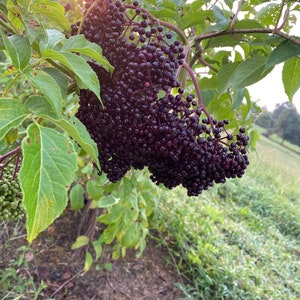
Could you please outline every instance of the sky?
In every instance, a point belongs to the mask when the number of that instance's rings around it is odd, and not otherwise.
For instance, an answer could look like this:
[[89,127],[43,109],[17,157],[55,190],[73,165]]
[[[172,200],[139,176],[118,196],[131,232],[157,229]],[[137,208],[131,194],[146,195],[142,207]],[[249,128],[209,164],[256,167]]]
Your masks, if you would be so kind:
[[[289,101],[287,96],[284,91],[284,87],[282,81],[281,75],[283,64],[280,64],[275,67],[270,74],[269,74],[263,79],[257,83],[249,87],[248,87],[252,100],[255,101],[259,100],[258,102],[260,106],[265,106],[271,112],[275,107],[276,103],[281,103]],[[296,16],[296,22],[290,32],[291,36],[292,35],[300,36],[300,13],[293,11]],[[293,97],[293,103],[297,109],[298,113],[300,113],[300,88]]]
[[[281,73],[283,65],[284,64],[280,64],[273,69],[271,73],[267,75],[264,79],[248,87],[251,97],[253,101],[257,102],[258,105],[262,107],[266,107],[268,111],[273,111],[277,103],[281,103],[289,101],[288,97],[285,93],[284,88],[281,77]],[[299,114],[300,112],[300,88],[295,94],[293,98],[293,103],[296,107]]]

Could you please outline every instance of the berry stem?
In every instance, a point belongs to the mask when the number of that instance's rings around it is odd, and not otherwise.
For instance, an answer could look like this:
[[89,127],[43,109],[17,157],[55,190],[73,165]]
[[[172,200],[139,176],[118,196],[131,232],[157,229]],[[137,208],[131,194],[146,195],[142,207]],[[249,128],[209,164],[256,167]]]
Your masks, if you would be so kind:
[[0,156],[0,163],[9,157],[19,153],[21,149],[21,146],[18,146],[18,147],[8,152],[2,156]]
[[[184,45],[188,45],[188,41],[183,31],[176,27],[176,26],[165,21],[160,20],[156,18],[150,13],[145,9],[141,7],[139,7],[140,10],[148,15],[151,20],[155,22],[159,25],[162,25],[168,28],[177,33],[180,37]],[[126,8],[136,9],[136,7],[132,5],[125,5]]]
[[183,66],[187,71],[189,74],[191,79],[192,79],[195,89],[198,100],[198,104],[207,117],[212,128],[213,130],[214,126],[213,121],[211,116],[204,106],[203,99],[201,95],[201,93],[197,80],[193,71],[190,67],[185,61],[183,64]]

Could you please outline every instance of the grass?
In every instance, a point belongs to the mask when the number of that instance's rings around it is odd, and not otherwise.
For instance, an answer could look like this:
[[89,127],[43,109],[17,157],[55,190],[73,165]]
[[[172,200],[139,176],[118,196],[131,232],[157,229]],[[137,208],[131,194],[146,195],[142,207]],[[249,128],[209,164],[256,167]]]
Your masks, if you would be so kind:
[[183,189],[176,189],[166,194],[161,204],[161,215],[157,224],[160,233],[158,240],[168,248],[174,260],[169,262],[175,264],[183,279],[178,285],[185,294],[185,299],[260,299],[293,300],[300,299],[300,192],[299,186],[300,170],[300,156],[288,154],[286,149],[262,137],[257,146],[257,153],[250,154],[251,164],[243,178],[230,180],[224,185],[217,186],[198,197],[188,198]]
[[30,250],[28,246],[20,246],[16,248],[13,244],[15,240],[24,238],[24,235],[19,234],[24,230],[20,229],[25,225],[18,222],[3,221],[0,225],[1,230],[0,233],[0,237],[5,235],[5,242],[0,247],[0,300],[6,300],[11,299],[16,300],[20,299],[37,300],[42,290],[46,288],[46,286],[43,282],[37,283],[34,279],[29,271],[28,263],[26,259],[26,255]]
[[[262,136],[257,145],[257,152],[250,154],[250,165],[243,179],[228,180],[226,184],[216,186],[197,197],[187,197],[185,189],[179,188],[163,192],[158,214],[152,223],[157,233],[153,236],[169,250],[171,263],[178,271],[183,279],[176,284],[182,291],[184,295],[183,299],[214,300],[224,299],[237,300],[300,300],[300,180],[300,156],[276,143]],[[14,258],[2,270],[0,258],[0,299],[38,299],[40,293],[45,287],[44,282],[36,283],[30,275],[25,257],[27,248],[19,247],[15,252]],[[0,256],[11,247],[11,242],[19,238],[17,225],[11,234],[5,233],[5,224],[1,224],[0,237],[4,232],[8,242],[0,246]]]

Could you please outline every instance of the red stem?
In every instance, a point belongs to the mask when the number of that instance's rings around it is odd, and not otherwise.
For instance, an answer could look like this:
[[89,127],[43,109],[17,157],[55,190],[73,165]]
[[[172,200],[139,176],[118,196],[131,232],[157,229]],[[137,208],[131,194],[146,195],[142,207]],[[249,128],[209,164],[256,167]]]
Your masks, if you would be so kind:
[[183,66],[187,71],[189,74],[189,75],[193,82],[198,100],[198,104],[207,117],[212,129],[214,128],[214,126],[212,118],[208,111],[206,109],[203,102],[203,97],[202,99],[201,93],[197,80],[193,71],[190,67],[185,61],[183,64]]

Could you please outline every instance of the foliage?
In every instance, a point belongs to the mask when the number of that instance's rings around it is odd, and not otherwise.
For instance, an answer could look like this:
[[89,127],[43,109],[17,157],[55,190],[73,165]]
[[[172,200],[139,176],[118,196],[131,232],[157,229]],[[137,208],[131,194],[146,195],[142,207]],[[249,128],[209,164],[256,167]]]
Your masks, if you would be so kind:
[[[252,163],[247,173],[241,180],[231,179],[225,186],[216,186],[208,192],[200,197],[189,199],[184,195],[181,189],[172,191],[172,197],[164,196],[160,204],[160,212],[161,216],[155,225],[159,232],[153,236],[168,248],[174,260],[169,262],[175,265],[184,280],[176,285],[184,291],[185,299],[298,299],[300,294],[299,252],[300,216],[298,209],[299,201],[299,156],[293,157],[287,154],[285,149],[281,146],[274,150],[275,143],[263,138],[257,145],[259,156],[251,155]],[[286,181],[290,182],[289,186],[285,185]]]
[[272,113],[267,111],[264,111],[259,114],[255,120],[255,123],[260,126],[266,129],[271,129],[273,126],[274,121],[273,123]]
[[[128,247],[139,247],[143,250],[149,217],[159,198],[149,197],[158,190],[141,179],[142,174],[131,173],[117,184],[98,183],[98,175],[84,173],[87,158],[92,161],[96,169],[100,169],[98,148],[82,123],[75,116],[78,106],[78,94],[81,89],[91,90],[101,103],[101,82],[88,62],[93,61],[110,73],[115,71],[98,45],[87,40],[80,34],[71,36],[71,24],[80,19],[83,8],[77,10],[79,3],[65,3],[66,8],[56,1],[46,0],[27,1],[23,0],[3,0],[0,6],[1,61],[0,138],[1,163],[13,159],[17,160],[16,170],[21,169],[18,176],[24,197],[23,202],[26,212],[27,239],[30,243],[37,235],[62,214],[68,203],[69,187],[73,207],[79,209],[84,206],[86,198],[93,199],[105,210],[98,220],[108,226],[94,250],[100,254],[100,243],[117,240],[115,258]],[[246,87],[265,77],[276,64],[284,62],[283,83],[290,100],[300,85],[299,74],[299,38],[288,34],[295,20],[294,12],[300,11],[298,2],[266,3],[263,7],[256,1],[238,1],[237,6],[234,1],[214,2],[198,0],[192,2],[178,1],[147,0],[142,2],[143,7],[149,10],[156,20],[174,32],[185,46],[187,63],[193,74],[190,78],[185,70],[180,73],[179,78],[187,91],[201,96],[205,110],[218,119],[230,119],[229,131],[236,133],[240,126],[251,128],[252,112],[256,108]],[[254,146],[257,135],[249,130],[251,141],[250,147]],[[195,80],[201,90],[201,94],[195,92]],[[93,187],[100,194],[93,198]],[[87,265],[91,260],[87,254]],[[88,241],[83,238],[84,244]]]
[[285,102],[287,103],[279,104],[277,105],[273,113],[267,112],[259,114],[255,122],[259,125],[267,129],[267,132],[264,133],[265,136],[268,136],[272,134],[277,134],[282,139],[281,143],[284,143],[285,140],[295,145],[300,146],[300,134],[298,130],[300,123],[300,116],[297,111],[295,107],[290,104],[291,103]]

